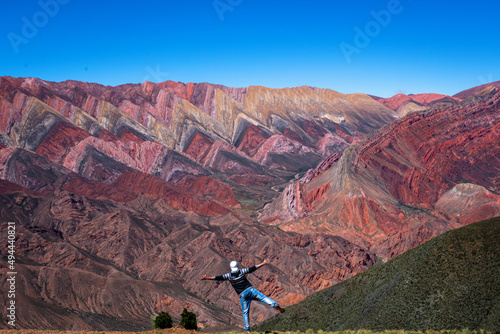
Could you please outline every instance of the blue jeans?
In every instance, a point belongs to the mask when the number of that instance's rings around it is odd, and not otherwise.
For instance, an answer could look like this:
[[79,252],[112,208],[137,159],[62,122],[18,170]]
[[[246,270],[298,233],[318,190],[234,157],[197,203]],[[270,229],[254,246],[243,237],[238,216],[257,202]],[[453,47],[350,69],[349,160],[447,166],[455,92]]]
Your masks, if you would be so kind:
[[243,313],[244,327],[245,330],[249,330],[250,327],[249,320],[250,305],[252,300],[256,300],[267,304],[273,307],[279,306],[276,302],[263,294],[255,288],[252,287],[247,289],[240,294],[240,301]]

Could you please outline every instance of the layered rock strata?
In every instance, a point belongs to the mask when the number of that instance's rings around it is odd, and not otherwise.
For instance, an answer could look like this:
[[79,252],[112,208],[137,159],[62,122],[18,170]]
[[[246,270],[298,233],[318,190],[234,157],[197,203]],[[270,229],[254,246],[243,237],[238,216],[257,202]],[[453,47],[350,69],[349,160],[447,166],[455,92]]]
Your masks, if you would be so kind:
[[500,157],[500,93],[493,87],[459,104],[412,114],[390,125],[383,130],[366,138],[364,142],[346,149],[341,158],[334,155],[324,160],[322,165],[329,168],[311,170],[303,178],[287,187],[276,200],[266,205],[260,218],[261,222],[294,232],[315,231],[340,236],[374,251],[378,256],[393,257],[449,229],[499,215]]

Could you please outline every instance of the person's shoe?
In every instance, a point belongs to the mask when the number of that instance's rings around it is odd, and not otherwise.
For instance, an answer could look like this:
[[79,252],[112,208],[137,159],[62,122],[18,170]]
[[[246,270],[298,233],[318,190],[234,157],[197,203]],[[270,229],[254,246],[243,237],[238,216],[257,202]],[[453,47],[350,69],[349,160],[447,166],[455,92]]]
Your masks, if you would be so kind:
[[285,309],[283,308],[279,305],[278,305],[274,307],[276,308],[274,309],[276,309],[281,313],[285,312]]

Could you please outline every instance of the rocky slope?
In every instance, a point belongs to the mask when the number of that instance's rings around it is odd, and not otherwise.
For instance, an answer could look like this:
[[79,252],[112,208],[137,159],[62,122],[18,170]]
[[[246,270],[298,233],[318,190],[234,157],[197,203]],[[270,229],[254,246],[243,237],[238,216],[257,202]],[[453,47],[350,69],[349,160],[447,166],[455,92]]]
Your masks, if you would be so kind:
[[[96,199],[59,189],[47,195],[27,190],[7,181],[2,181],[1,214],[5,221],[16,221],[16,272],[16,301],[19,309],[18,328],[125,329],[148,328],[150,316],[166,309],[177,319],[184,306],[195,311],[202,326],[240,323],[238,298],[227,284],[207,283],[198,279],[204,274],[215,274],[227,272],[229,260],[236,259],[248,266],[269,257],[274,265],[259,270],[251,279],[257,287],[285,305],[302,299],[313,292],[365,270],[373,264],[374,258],[371,253],[338,237],[323,236],[316,234],[302,235],[246,224],[230,214],[211,217],[175,210],[162,199],[139,197],[123,204],[107,199]],[[257,306],[254,310],[254,322],[273,314],[273,310]],[[2,273],[7,271],[6,259],[2,258]],[[6,234],[2,234],[2,243],[7,244]],[[7,302],[6,293],[1,296],[3,302]],[[2,291],[8,287],[4,281]]]
[[367,138],[360,144],[349,148],[341,155],[332,155],[298,181],[288,186],[277,199],[266,206],[260,219],[264,223],[277,226],[288,231],[315,231],[339,236],[372,250],[379,256],[391,258],[447,230],[476,221],[500,215],[500,145],[500,92],[494,88],[488,88],[456,105],[435,108],[424,112],[411,114]]
[[[313,167],[329,154],[342,151],[371,131],[398,119],[393,112],[362,94],[344,95],[333,91],[306,87],[278,90],[261,87],[233,88],[209,84],[151,83],[113,87],[71,81],[55,83],[33,78],[2,77],[0,83],[0,208],[4,222],[14,221],[17,229],[18,305],[26,311],[18,318],[19,327],[89,329],[145,329],[152,314],[167,310],[176,318],[185,306],[196,312],[201,326],[240,324],[239,301],[227,284],[208,284],[199,280],[202,274],[226,273],[230,260],[235,259],[248,266],[269,257],[273,265],[254,274],[254,284],[284,305],[295,303],[313,292],[368,269],[376,260],[375,255],[364,248],[338,237],[313,233],[297,234],[259,225],[255,219],[258,209],[274,198],[297,173]],[[252,315],[254,323],[274,314],[274,310],[255,305]],[[5,264],[6,256],[3,249],[1,261]]]
[[496,81],[496,82],[487,83],[482,85],[471,88],[458,93],[453,96],[455,98],[464,99],[470,97],[479,93],[483,90],[487,88],[494,87],[498,89],[500,89],[500,81]]

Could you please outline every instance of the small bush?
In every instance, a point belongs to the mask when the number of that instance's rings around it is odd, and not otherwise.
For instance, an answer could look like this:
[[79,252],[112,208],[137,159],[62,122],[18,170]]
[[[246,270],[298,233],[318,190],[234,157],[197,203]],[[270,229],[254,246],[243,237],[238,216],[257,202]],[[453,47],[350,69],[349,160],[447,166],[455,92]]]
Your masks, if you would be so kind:
[[197,330],[197,322],[195,313],[188,311],[185,307],[182,313],[181,312],[181,317],[180,326],[184,327],[186,329],[190,329]]
[[172,319],[168,312],[160,312],[153,320],[153,327],[156,329],[160,329],[171,328],[172,326]]

